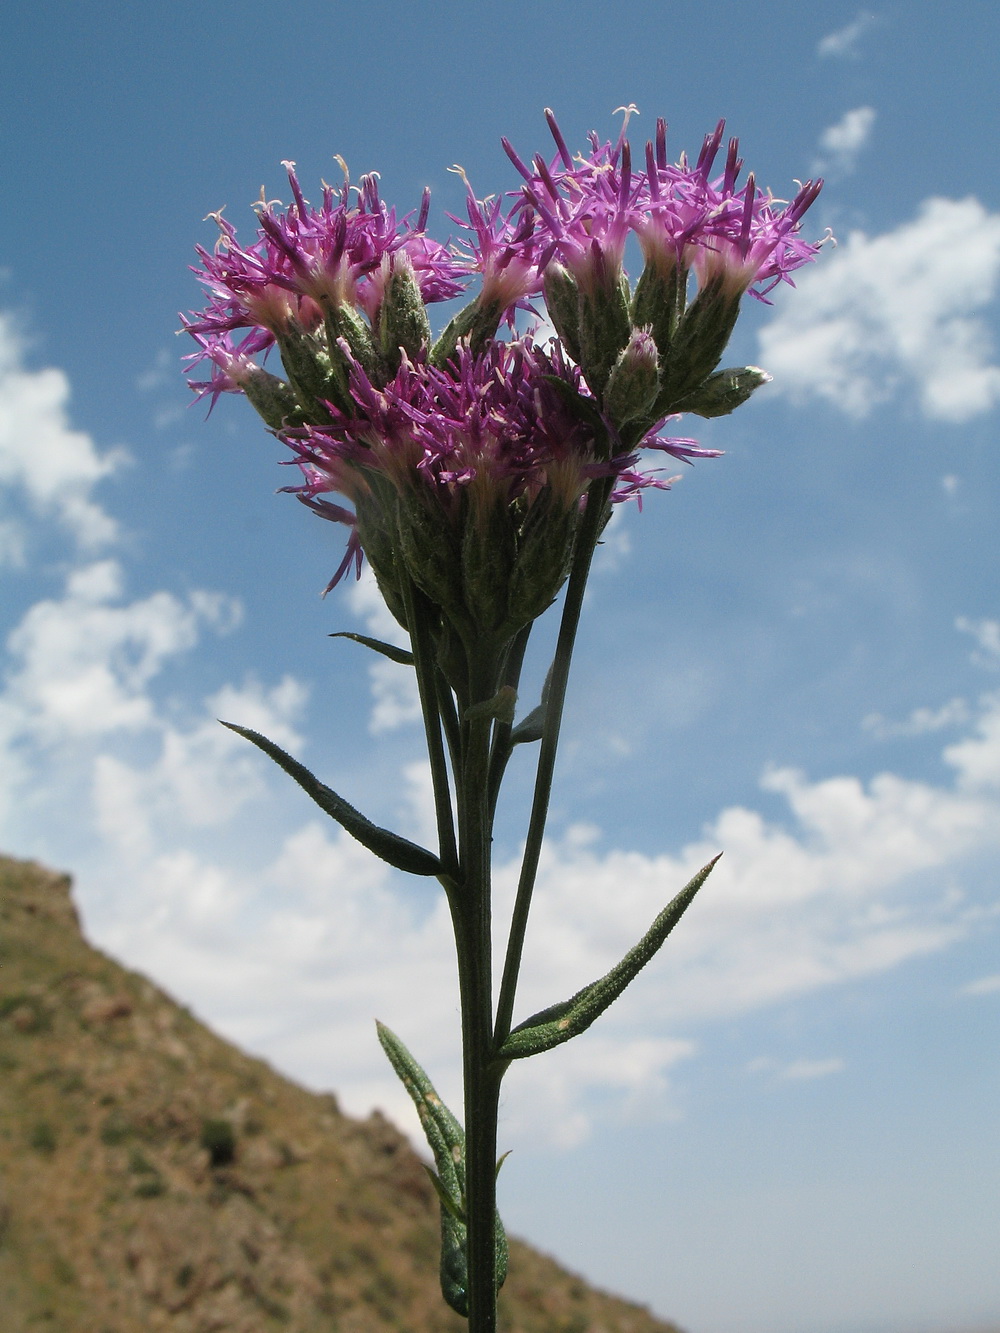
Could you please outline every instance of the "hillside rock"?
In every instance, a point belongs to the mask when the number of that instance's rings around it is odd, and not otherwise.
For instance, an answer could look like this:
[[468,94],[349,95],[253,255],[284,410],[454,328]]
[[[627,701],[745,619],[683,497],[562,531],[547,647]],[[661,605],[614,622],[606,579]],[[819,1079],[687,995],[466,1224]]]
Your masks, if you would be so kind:
[[[0,858],[0,1325],[11,1333],[48,1329],[66,1333],[385,1333],[459,1333],[467,1325],[443,1305],[437,1284],[438,1207],[425,1172],[407,1140],[377,1112],[363,1122],[341,1114],[335,1096],[309,1093],[219,1038],[142,975],[128,971],[84,941],[71,897],[71,880],[37,865]],[[678,1333],[646,1311],[594,1290],[533,1249],[515,1240],[500,1309],[503,1333]]]

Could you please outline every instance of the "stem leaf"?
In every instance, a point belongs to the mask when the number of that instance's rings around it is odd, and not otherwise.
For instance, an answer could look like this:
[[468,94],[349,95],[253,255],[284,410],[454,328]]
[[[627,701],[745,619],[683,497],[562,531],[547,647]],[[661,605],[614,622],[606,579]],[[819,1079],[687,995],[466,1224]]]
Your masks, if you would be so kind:
[[401,665],[414,665],[414,656],[412,652],[404,648],[361,634],[343,631],[330,634],[328,637],[349,639],[363,645]]
[[510,736],[510,743],[511,747],[524,743],[528,743],[540,740],[543,734],[546,712],[545,704],[540,704],[530,711],[513,729]]
[[[379,1040],[389,1060],[415,1105],[438,1172],[428,1171],[441,1204],[441,1254],[440,1277],[443,1296],[448,1305],[463,1317],[468,1317],[467,1230],[465,1219],[465,1133],[458,1121],[441,1100],[425,1072],[399,1038],[386,1025],[376,1022]],[[508,1249],[504,1228],[498,1214],[496,1220],[496,1288],[503,1284],[507,1273]]]
[[373,823],[337,794],[320,781],[306,768],[274,743],[256,731],[223,721],[223,726],[252,742],[291,776],[315,802],[319,807],[364,846],[394,868],[417,875],[438,876],[444,870],[439,859],[427,850]]
[[533,1056],[565,1042],[586,1030],[618,997],[662,945],[707,878],[720,856],[716,856],[696,874],[659,915],[645,935],[611,971],[570,998],[535,1014],[513,1029],[497,1054],[497,1060],[506,1061]]

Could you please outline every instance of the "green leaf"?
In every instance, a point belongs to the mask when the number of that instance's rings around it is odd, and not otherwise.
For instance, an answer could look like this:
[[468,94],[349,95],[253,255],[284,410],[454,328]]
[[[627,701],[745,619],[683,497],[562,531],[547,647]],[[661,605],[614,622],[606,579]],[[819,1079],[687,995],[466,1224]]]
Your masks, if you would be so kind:
[[[379,1040],[389,1060],[415,1105],[437,1168],[437,1173],[429,1172],[441,1204],[441,1236],[442,1244],[440,1274],[442,1293],[449,1306],[465,1318],[468,1314],[467,1287],[467,1231],[465,1221],[465,1133],[459,1122],[441,1100],[425,1072],[398,1037],[382,1023],[376,1023]],[[496,1220],[496,1288],[503,1284],[507,1272],[508,1248],[504,1229],[498,1214]]]
[[414,665],[414,657],[411,651],[368,636],[350,632],[335,632],[327,637],[340,637],[352,640],[363,645],[401,665]]
[[510,747],[523,743],[528,743],[540,740],[543,736],[552,676],[555,663],[553,661],[548,670],[542,687],[540,703],[525,716],[513,729],[510,736]]
[[513,729],[510,736],[510,745],[514,746],[522,743],[528,743],[540,740],[543,734],[546,712],[545,704],[540,704],[528,713]]
[[250,741],[271,758],[295,780],[320,808],[363,845],[393,867],[416,875],[435,876],[441,873],[443,868],[439,859],[427,850],[371,822],[351,805],[315,777],[309,770],[264,736],[250,729],[222,721],[223,726]]
[[486,718],[508,724],[512,723],[517,701],[517,692],[511,685],[504,685],[493,698],[470,706],[463,713],[463,719],[470,722]]
[[460,1201],[456,1200],[449,1192],[435,1171],[425,1163],[421,1163],[438,1197],[443,1209],[458,1222],[464,1225],[466,1221],[465,1213]]
[[608,973],[567,1000],[537,1013],[513,1029],[498,1053],[497,1060],[506,1061],[529,1057],[550,1049],[585,1031],[618,997],[662,945],[689,905],[719,859],[721,853],[701,869],[660,914],[638,944]]

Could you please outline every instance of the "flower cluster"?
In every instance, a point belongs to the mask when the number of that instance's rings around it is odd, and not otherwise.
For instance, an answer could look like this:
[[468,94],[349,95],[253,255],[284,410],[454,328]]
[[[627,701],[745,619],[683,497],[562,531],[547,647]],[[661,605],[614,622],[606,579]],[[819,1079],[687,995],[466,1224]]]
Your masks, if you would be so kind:
[[[434,366],[424,354],[412,362],[406,355],[394,379],[378,388],[358,365],[351,374],[352,414],[330,406],[330,420],[284,432],[306,479],[295,491],[321,515],[354,527],[345,559],[333,582],[365,551],[391,609],[405,623],[400,577],[400,552],[425,593],[468,635],[491,634],[505,640],[549,605],[564,577],[584,494],[595,477],[614,478],[620,499],[646,486],[667,488],[670,482],[634,470],[639,452],[615,452],[600,419],[581,414],[581,375],[556,345],[548,352],[526,337],[508,342],[494,340],[477,356],[464,343],[445,367]],[[679,458],[713,455],[692,441],[652,437],[645,443]],[[322,497],[333,491],[350,499],[354,514]]]
[[[609,478],[618,498],[670,483],[635,467],[644,448],[686,459],[715,453],[660,434],[665,422],[685,410],[709,417],[733,411],[768,377],[755,367],[717,369],[746,291],[760,298],[817,252],[798,229],[821,184],[809,183],[785,206],[759,191],[752,174],[739,186],[742,162],[732,139],[721,174],[713,175],[724,135],[721,122],[695,162],[668,163],[664,121],[646,146],[644,170],[634,170],[625,123],[615,144],[591,136],[589,153],[572,158],[551,112],[545,112],[557,152],[526,165],[505,139],[503,145],[524,183],[508,200],[479,201],[467,183],[467,213],[458,242],[446,245],[427,236],[427,194],[418,213],[399,220],[380,198],[375,176],[324,192],[318,208],[304,198],[292,164],[287,164],[293,202],[287,208],[261,199],[257,240],[245,247],[222,216],[216,251],[199,250],[198,277],[210,294],[208,308],[184,321],[211,376],[191,384],[200,397],[241,391],[291,449],[305,479],[294,491],[318,512],[352,526],[349,548],[335,581],[365,552],[396,615],[405,620],[403,581],[409,577],[463,633],[508,636],[547,606],[564,578],[584,497],[596,477]],[[515,333],[515,311],[532,310],[540,295],[557,336],[550,351]],[[475,278],[471,300],[433,340],[426,305],[461,295]],[[623,266],[627,237],[635,235],[646,262],[633,291]],[[285,375],[272,374],[254,358],[276,346]],[[330,492],[350,500],[354,513],[324,498]]]

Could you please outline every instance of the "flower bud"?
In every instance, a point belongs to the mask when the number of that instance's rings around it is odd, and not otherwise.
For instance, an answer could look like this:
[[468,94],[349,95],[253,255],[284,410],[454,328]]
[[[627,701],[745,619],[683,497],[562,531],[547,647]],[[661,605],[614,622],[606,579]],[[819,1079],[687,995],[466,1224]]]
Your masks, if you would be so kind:
[[384,286],[384,297],[378,313],[378,328],[381,354],[391,375],[398,369],[401,358],[401,348],[412,360],[430,341],[430,324],[410,257],[404,250],[383,258],[383,268],[388,270]]
[[391,613],[403,628],[409,630],[406,617],[403,584],[406,573],[402,568],[397,527],[397,498],[394,486],[388,479],[369,469],[364,475],[364,485],[359,486],[355,494],[355,506],[358,536],[366,558],[371,566],[382,595]]
[[318,338],[306,332],[292,320],[287,329],[276,334],[276,340],[288,381],[308,421],[319,422],[328,418],[321,404],[330,399],[343,406],[349,402],[347,376],[339,362],[334,363]]
[[368,325],[354,306],[345,302],[325,307],[325,327],[331,360],[338,368],[338,383],[341,378],[341,369],[345,385],[351,365],[350,359],[345,355],[340,345],[342,339],[347,345],[351,357],[364,371],[371,380],[377,376],[378,359],[374,342]]
[[251,404],[269,428],[276,431],[286,426],[301,424],[302,414],[296,395],[285,381],[256,365],[251,365],[237,382]]
[[581,290],[580,307],[580,366],[592,391],[598,398],[602,398],[611,371],[633,332],[629,308],[631,295],[627,279],[620,269],[616,275],[604,275],[608,280],[595,282],[588,291]]
[[605,412],[617,428],[631,421],[647,418],[657,398],[659,387],[657,346],[648,329],[634,329],[629,342],[620,355],[609,377],[605,393]]
[[546,267],[543,280],[543,293],[549,318],[557,334],[570,357],[579,364],[581,359],[580,346],[580,292],[575,280],[566,268],[554,260]]
[[425,496],[414,488],[399,494],[396,506],[396,536],[394,550],[414,582],[441,611],[442,615],[453,622],[460,630],[465,628],[467,618],[464,598],[462,557],[458,532],[449,522],[442,522],[442,515],[432,496]]
[[459,343],[465,341],[473,355],[479,354],[498,329],[503,312],[502,304],[497,300],[483,302],[481,297],[472,301],[451,320],[431,350],[429,359],[432,365],[443,367],[453,359]]
[[650,250],[646,263],[637,283],[632,302],[632,320],[635,326],[649,328],[661,356],[667,355],[676,333],[678,322],[685,310],[688,270],[679,263],[673,251],[661,246]]
[[509,594],[510,616],[504,631],[511,637],[527,624],[542,614],[553,602],[569,573],[580,510],[577,503],[567,507],[555,492],[548,490],[540,493],[531,504],[522,520],[518,537],[518,551]]
[[727,368],[710,375],[696,391],[679,405],[679,410],[696,414],[705,418],[712,418],[729,414],[748,400],[758,387],[771,381],[771,376],[757,366]]
[[721,280],[714,280],[700,291],[679,320],[675,337],[665,353],[661,351],[661,374],[662,390],[656,406],[657,415],[671,413],[704,383],[716,368],[729,341],[739,313],[740,296],[731,294]]
[[466,504],[461,540],[462,581],[465,606],[478,635],[496,636],[508,620],[512,573],[516,555],[515,521],[505,495],[488,485],[480,488],[475,481],[464,497]]

